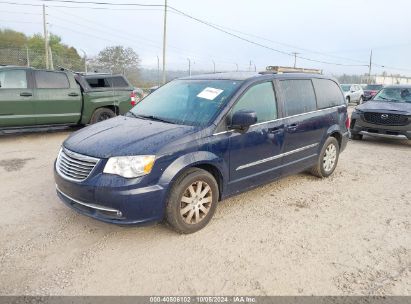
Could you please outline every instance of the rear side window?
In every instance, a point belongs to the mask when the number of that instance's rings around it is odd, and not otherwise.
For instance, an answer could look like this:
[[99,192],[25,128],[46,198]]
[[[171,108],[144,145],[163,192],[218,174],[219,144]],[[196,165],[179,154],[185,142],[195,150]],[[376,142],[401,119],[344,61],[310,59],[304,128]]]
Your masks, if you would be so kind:
[[251,110],[256,112],[257,118],[257,123],[273,120],[277,118],[277,112],[276,101],[272,83],[270,82],[266,82],[259,84],[255,85],[249,89],[245,93],[234,106],[231,113],[241,110]]
[[115,76],[115,77],[110,78],[110,81],[113,87],[118,87],[120,88],[129,87],[128,83],[125,81],[123,77],[119,76]]
[[43,71],[35,71],[35,77],[37,88],[42,89],[57,89],[70,88],[70,85],[66,74],[64,73],[55,72]]
[[115,76],[113,77],[104,77],[90,78],[86,78],[87,83],[88,83],[91,88],[124,88],[129,87],[129,85],[122,76]]
[[110,88],[111,86],[107,78],[100,77],[102,78],[86,78],[87,83],[88,83],[91,88]]
[[316,99],[313,87],[311,80],[307,80],[284,80],[280,81],[280,87],[282,91],[283,95],[285,99],[285,108],[286,116],[290,116],[304,113],[316,110]]
[[327,79],[313,79],[313,82],[317,98],[318,109],[322,109],[337,106],[344,104],[344,98],[338,85],[334,81]]
[[27,88],[27,82],[26,71],[24,70],[7,70],[3,71],[0,71],[0,89],[22,89]]

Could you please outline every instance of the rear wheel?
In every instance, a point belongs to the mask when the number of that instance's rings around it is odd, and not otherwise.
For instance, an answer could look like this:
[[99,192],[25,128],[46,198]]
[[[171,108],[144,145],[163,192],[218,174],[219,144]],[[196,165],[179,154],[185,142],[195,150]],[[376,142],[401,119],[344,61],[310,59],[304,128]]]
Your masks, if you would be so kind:
[[111,109],[107,108],[100,108],[95,110],[91,118],[90,123],[92,124],[106,120],[112,118],[116,116],[114,112]]
[[346,100],[347,104],[350,103],[350,97],[348,96],[347,95]]
[[331,175],[334,171],[337,165],[339,156],[339,145],[337,140],[333,137],[329,137],[324,144],[323,148],[321,150],[319,158],[316,165],[311,168],[310,172],[314,175],[321,178],[327,177]]
[[214,177],[206,171],[198,168],[194,168],[189,170],[181,176],[175,181],[170,193],[166,209],[166,220],[177,232],[186,234],[193,233],[205,227],[211,219],[216,209],[218,198],[218,186]]

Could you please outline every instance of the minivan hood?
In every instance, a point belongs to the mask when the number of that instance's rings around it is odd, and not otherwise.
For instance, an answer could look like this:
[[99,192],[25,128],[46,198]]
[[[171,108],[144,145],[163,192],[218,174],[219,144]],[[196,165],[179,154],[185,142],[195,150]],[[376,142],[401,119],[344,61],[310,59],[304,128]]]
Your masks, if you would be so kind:
[[191,126],[172,124],[149,120],[120,116],[87,127],[72,134],[63,144],[64,147],[72,151],[85,155],[101,158],[108,158],[114,156],[143,155],[156,155],[159,150],[169,143],[180,139],[184,136],[193,132],[197,129]]
[[382,111],[395,112],[399,112],[411,114],[411,103],[390,102],[376,101],[368,101],[356,107],[358,110],[363,111]]

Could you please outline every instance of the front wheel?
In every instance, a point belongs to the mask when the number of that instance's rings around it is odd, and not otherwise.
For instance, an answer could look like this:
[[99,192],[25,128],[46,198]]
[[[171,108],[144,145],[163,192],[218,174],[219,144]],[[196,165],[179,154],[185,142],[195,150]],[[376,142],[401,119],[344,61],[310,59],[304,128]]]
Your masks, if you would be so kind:
[[90,121],[90,124],[93,124],[99,122],[115,117],[116,115],[111,109],[107,108],[98,108],[100,109],[96,109],[93,114]]
[[337,165],[339,156],[339,145],[337,140],[333,137],[329,137],[324,144],[323,148],[322,148],[316,165],[311,168],[310,172],[314,175],[321,178],[327,177],[331,175],[334,171]]
[[198,168],[189,169],[189,170],[179,177],[173,184],[168,200],[166,210],[166,220],[177,232],[185,234],[193,233],[205,227],[211,219],[216,209],[218,198],[218,186],[214,177],[206,171]]

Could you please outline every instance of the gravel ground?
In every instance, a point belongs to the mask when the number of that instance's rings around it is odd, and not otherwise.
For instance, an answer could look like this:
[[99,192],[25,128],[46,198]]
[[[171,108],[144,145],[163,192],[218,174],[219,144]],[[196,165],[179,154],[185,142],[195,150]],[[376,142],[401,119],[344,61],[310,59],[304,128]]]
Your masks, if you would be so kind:
[[351,142],[341,157],[336,171],[330,178],[321,180],[306,174],[295,175],[223,201],[219,206],[214,218],[206,228],[192,235],[178,235],[163,225],[140,227],[120,227],[99,222],[77,214],[62,204],[56,196],[53,179],[52,165],[62,141],[69,135],[69,131],[0,137],[0,207],[0,294],[59,295],[154,295],[236,295],[411,295],[411,142],[377,139],[366,137],[364,141]]

